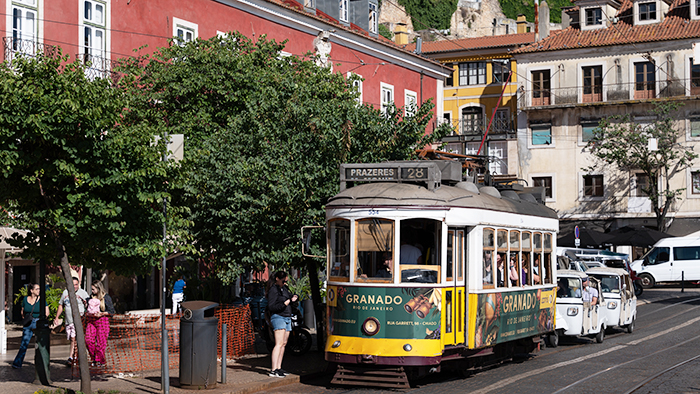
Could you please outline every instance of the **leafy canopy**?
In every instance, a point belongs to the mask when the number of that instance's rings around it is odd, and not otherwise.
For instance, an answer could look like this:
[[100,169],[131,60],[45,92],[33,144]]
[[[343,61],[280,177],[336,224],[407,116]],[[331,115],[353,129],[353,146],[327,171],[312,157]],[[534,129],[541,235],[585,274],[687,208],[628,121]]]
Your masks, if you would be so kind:
[[[679,140],[683,135],[683,131],[675,128],[676,115],[681,104],[676,102],[656,102],[651,112],[656,118],[651,124],[635,124],[629,115],[608,117],[601,120],[587,146],[594,157],[598,159],[598,165],[614,165],[621,171],[641,171],[649,180],[649,186],[642,191],[648,195],[657,219],[657,228],[661,231],[665,231],[665,218],[674,202],[681,199],[684,188],[672,189],[670,181],[676,174],[683,174],[698,156],[691,147],[682,145]],[[584,170],[593,171],[598,167],[594,165]],[[656,144],[649,143],[656,140]]]
[[16,226],[31,231],[27,238],[17,240],[16,245],[28,247],[26,254],[55,264],[62,252],[56,249],[60,242],[74,265],[82,264],[95,268],[108,268],[121,273],[132,273],[144,270],[157,262],[157,257],[163,256],[161,201],[167,194],[168,168],[161,161],[163,147],[153,145],[153,132],[147,124],[128,126],[123,123],[123,110],[129,105],[123,91],[112,87],[109,79],[88,79],[80,62],[70,63],[59,51],[56,56],[40,55],[34,58],[19,58],[0,65],[0,148],[1,173],[0,179],[0,205],[15,217],[6,219]]
[[124,86],[139,103],[131,121],[157,124],[162,133],[184,133],[186,140],[180,200],[192,208],[193,236],[202,255],[213,260],[216,273],[225,282],[233,280],[245,269],[263,269],[265,261],[276,267],[302,263],[299,236],[301,226],[324,223],[324,201],[338,192],[338,169],[341,162],[362,161],[403,160],[411,157],[415,149],[437,140],[449,130],[445,125],[430,136],[424,133],[432,115],[432,103],[415,108],[414,116],[403,116],[403,111],[393,107],[388,108],[385,114],[370,106],[357,105],[358,94],[352,86],[353,80],[315,65],[311,56],[283,56],[284,44],[268,40],[263,35],[254,41],[238,33],[230,33],[224,36],[163,48],[153,54],[125,65],[123,71],[131,77],[124,79]]

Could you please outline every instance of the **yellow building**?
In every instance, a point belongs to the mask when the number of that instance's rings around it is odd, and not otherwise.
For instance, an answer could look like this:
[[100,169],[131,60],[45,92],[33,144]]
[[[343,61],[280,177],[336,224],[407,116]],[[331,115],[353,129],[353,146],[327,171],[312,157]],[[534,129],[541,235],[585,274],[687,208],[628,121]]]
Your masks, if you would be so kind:
[[[517,173],[518,160],[516,128],[518,76],[516,63],[510,53],[521,46],[533,43],[535,39],[534,33],[522,33],[421,43],[421,54],[454,69],[452,77],[446,80],[443,89],[443,108],[442,121],[452,123],[456,132],[443,140],[447,143],[446,149],[455,153],[488,155],[490,159],[489,169],[491,174],[514,177]],[[524,30],[525,24],[524,19],[518,25]]]

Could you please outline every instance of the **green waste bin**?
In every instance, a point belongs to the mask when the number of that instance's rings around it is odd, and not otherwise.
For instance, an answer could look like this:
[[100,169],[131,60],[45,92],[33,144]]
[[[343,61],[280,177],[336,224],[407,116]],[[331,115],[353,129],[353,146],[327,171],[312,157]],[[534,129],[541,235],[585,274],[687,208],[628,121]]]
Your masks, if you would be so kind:
[[212,388],[216,386],[217,378],[217,358],[218,318],[214,316],[215,309],[219,304],[214,302],[206,301],[188,301],[181,304],[183,312],[180,322],[180,387],[188,389]]

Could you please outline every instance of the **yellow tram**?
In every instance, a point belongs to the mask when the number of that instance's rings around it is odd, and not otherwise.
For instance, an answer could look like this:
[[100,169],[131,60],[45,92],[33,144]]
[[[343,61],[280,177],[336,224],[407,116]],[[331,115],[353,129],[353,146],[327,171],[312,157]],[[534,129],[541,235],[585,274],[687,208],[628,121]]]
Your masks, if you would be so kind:
[[517,352],[530,352],[536,348],[542,335],[553,331],[555,318],[555,242],[558,223],[556,212],[537,202],[532,195],[511,190],[500,192],[495,188],[462,181],[461,163],[452,161],[413,161],[373,164],[341,164],[341,191],[326,205],[328,260],[327,317],[325,359],[339,366],[333,383],[406,387],[409,379],[448,367],[464,370],[478,365],[507,359]]

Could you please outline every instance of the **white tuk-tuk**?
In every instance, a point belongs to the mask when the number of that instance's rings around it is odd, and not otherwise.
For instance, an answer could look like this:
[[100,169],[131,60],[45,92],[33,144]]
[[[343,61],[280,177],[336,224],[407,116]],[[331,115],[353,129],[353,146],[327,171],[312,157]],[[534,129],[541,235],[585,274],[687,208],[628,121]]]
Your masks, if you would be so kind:
[[[601,306],[605,309],[606,301],[605,295],[601,290],[600,282],[596,279],[588,277],[587,273],[571,270],[557,270],[558,285],[556,303],[556,319],[555,330],[548,338],[551,346],[556,347],[560,336],[582,336],[595,337],[597,343],[603,343],[608,315],[602,311]],[[598,290],[598,298],[595,306],[590,302],[584,302],[583,292],[584,293],[583,283],[586,278],[590,279],[590,286]]]
[[591,269],[585,273],[590,277],[596,278],[600,281],[601,289],[606,301],[606,307],[604,312],[608,314],[607,320],[610,326],[618,326],[625,329],[629,333],[633,333],[636,316],[636,306],[637,302],[632,281],[629,273],[625,270],[616,268],[599,267]]

